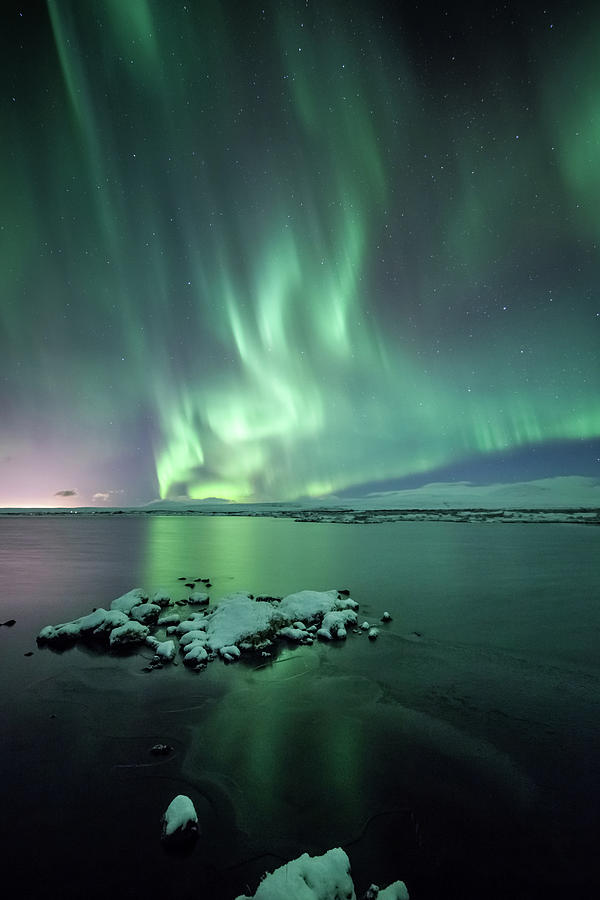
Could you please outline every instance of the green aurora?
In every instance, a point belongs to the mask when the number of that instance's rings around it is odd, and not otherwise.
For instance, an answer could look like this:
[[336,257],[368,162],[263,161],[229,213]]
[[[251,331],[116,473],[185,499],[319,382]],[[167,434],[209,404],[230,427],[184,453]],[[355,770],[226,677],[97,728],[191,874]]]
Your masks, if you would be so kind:
[[81,499],[119,489],[130,502],[169,497],[288,500],[431,471],[475,457],[553,442],[590,440],[600,437],[598,258],[600,231],[600,71],[597,64],[598,15],[548,17],[533,7],[517,21],[518,41],[477,20],[470,45],[434,21],[429,39],[385,4],[310,2],[172,4],[166,0],[50,0],[35,29],[37,66],[27,65],[16,44],[10,51],[21,74],[3,103],[2,192],[2,271],[6,274],[0,313],[6,393],[0,456],[14,462],[9,501],[76,485]]

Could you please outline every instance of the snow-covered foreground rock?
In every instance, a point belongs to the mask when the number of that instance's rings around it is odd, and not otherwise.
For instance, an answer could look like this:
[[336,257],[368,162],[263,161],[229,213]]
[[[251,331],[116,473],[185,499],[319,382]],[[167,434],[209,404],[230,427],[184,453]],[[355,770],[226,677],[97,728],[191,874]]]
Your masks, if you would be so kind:
[[346,639],[348,625],[358,634],[357,603],[348,596],[348,591],[300,591],[282,598],[256,598],[242,591],[225,596],[216,605],[208,606],[208,594],[191,594],[188,603],[196,608],[189,608],[185,620],[171,608],[173,602],[163,589],[153,595],[154,603],[148,602],[148,594],[137,587],[112,601],[108,610],[101,608],[69,622],[44,627],[38,634],[38,643],[59,646],[81,640],[104,641],[112,649],[142,644],[155,652],[151,667],[156,668],[174,660],[178,648],[186,665],[201,669],[211,660],[220,657],[229,663],[239,659],[243,653],[256,652],[269,657],[278,640],[301,644],[311,644],[317,638],[328,641]]
[[166,843],[179,844],[194,840],[198,834],[198,817],[191,799],[185,795],[178,795],[172,800],[163,816],[162,823],[162,840]]
[[[319,856],[311,857],[306,853],[266,875],[253,896],[241,895],[235,900],[296,900],[357,900],[351,875],[348,855],[340,848],[334,848]],[[372,900],[409,900],[409,895],[404,882],[398,881],[381,891],[375,884],[370,887],[366,897]]]

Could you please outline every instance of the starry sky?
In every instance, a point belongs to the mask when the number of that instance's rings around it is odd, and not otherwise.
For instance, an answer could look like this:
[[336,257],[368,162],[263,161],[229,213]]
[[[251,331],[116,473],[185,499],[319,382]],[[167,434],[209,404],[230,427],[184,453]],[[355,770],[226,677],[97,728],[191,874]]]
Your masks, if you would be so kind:
[[333,0],[47,0],[28,0],[3,12],[0,168],[0,506],[136,505],[158,498],[281,500],[409,487],[441,479],[489,483],[600,472],[600,10],[597,4],[518,2],[483,4]]

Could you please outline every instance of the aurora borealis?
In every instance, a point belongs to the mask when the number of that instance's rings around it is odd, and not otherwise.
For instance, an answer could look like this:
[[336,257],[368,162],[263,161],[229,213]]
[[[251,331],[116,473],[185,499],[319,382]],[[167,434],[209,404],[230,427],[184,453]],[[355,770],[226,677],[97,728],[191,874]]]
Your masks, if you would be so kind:
[[10,7],[3,37],[0,254],[2,258],[0,444],[0,506],[141,503],[160,497],[290,500],[419,477],[423,484],[441,470],[466,472],[485,458],[498,481],[536,475],[530,459],[560,458],[560,474],[597,474],[600,436],[600,319],[598,245],[600,238],[600,14],[593,5],[509,4],[492,12],[463,5],[304,0],[269,2],[134,0],[51,0]]

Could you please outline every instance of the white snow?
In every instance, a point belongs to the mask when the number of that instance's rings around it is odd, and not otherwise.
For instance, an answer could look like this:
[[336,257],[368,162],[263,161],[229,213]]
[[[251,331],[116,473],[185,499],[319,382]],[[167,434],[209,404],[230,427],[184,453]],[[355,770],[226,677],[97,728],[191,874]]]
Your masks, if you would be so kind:
[[188,598],[188,603],[198,605],[207,605],[209,602],[209,595],[206,593],[197,591],[190,594]]
[[233,661],[239,658],[241,654],[240,649],[234,645],[220,647],[219,651],[221,655],[225,660],[229,661]]
[[149,633],[149,628],[141,623],[133,621],[128,622],[112,630],[110,634],[110,646],[112,647],[142,642],[145,640]]
[[171,597],[169,592],[165,589],[159,589],[152,595],[151,602],[158,605],[162,607],[168,606],[171,601]]
[[190,798],[185,795],[177,795],[171,802],[164,814],[163,819],[163,837],[172,837],[176,831],[185,829],[193,825],[197,825],[198,819],[193,803]]
[[134,607],[140,605],[148,600],[148,595],[140,588],[135,588],[112,601],[110,607],[111,610],[119,610],[129,615]]
[[[254,900],[310,900],[357,900],[350,872],[350,864],[346,853],[340,848],[334,848],[319,856],[311,857],[306,853],[268,874],[260,884],[253,896]],[[253,900],[249,897],[244,894],[236,900]]]

